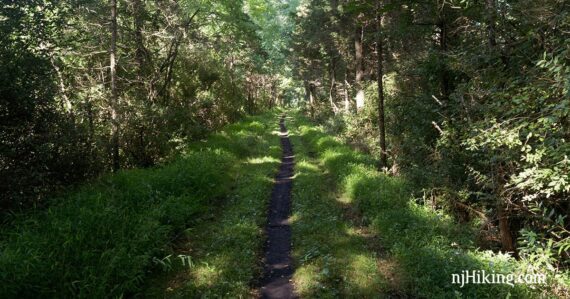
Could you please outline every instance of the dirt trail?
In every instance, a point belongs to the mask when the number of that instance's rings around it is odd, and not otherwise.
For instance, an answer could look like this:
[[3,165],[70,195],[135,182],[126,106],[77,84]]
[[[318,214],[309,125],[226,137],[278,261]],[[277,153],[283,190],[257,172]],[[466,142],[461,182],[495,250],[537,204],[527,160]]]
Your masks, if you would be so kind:
[[282,116],[280,121],[281,143],[283,154],[280,168],[275,180],[275,184],[273,189],[269,206],[268,220],[266,228],[267,240],[265,245],[264,274],[261,283],[261,298],[296,298],[291,280],[294,271],[290,254],[291,250],[291,227],[288,219],[291,211],[291,195],[292,183],[294,172],[294,163],[293,148],[288,136],[288,132],[285,126],[285,116]]

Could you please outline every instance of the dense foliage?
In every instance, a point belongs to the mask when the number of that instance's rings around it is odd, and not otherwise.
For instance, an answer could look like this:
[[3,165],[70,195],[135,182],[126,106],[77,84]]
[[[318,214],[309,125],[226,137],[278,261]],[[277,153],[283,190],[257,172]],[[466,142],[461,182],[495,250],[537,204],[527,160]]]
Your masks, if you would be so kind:
[[[299,248],[301,264],[295,275],[298,288],[302,296],[311,298],[356,296],[364,298],[383,297],[456,298],[519,298],[568,297],[568,275],[538,267],[536,261],[516,259],[508,253],[497,253],[479,248],[474,237],[477,227],[458,224],[450,215],[434,209],[430,206],[410,199],[410,192],[415,189],[414,183],[403,177],[390,176],[378,170],[373,156],[357,151],[325,132],[325,126],[318,126],[299,116],[295,142],[301,153],[300,174],[297,183],[299,190],[295,197],[301,210],[312,210],[310,215],[319,215],[317,224],[303,218],[300,212],[294,226],[302,236],[296,243]],[[452,273],[460,273],[466,269],[477,269],[492,273],[548,273],[546,284],[536,285],[514,284],[473,284],[460,287],[451,283]],[[340,201],[345,212],[345,216],[336,217],[352,220],[348,225],[336,220],[330,213]],[[326,180],[324,191],[313,187],[315,180]],[[336,186],[338,194],[329,196],[331,185]],[[315,198],[314,193],[308,193],[306,189],[318,191],[319,196]],[[307,159],[306,153],[312,153],[312,159]],[[329,234],[335,235],[329,238],[322,238]],[[340,285],[336,279],[340,279],[344,282]],[[324,172],[315,171],[322,167]],[[329,204],[324,210],[322,204]]]
[[[0,298],[67,298],[72,297],[87,298],[120,297],[139,293],[150,271],[190,262],[192,257],[188,255],[173,255],[170,244],[182,235],[187,234],[197,225],[232,198],[240,194],[247,198],[257,199],[256,204],[262,207],[269,194],[270,181],[266,177],[274,172],[275,165],[267,163],[266,167],[244,168],[242,164],[270,153],[280,154],[271,148],[279,140],[271,138],[276,126],[264,125],[276,117],[272,113],[263,117],[251,118],[229,126],[222,131],[209,137],[205,142],[186,144],[181,155],[166,166],[159,168],[126,170],[110,175],[59,198],[46,210],[16,216],[11,227],[0,234],[0,269],[0,282]],[[256,271],[244,266],[245,277],[238,277],[239,287],[244,288]],[[251,245],[254,249],[261,244],[258,227],[254,225]],[[257,259],[243,241],[244,250],[249,250],[246,260]],[[245,237],[234,233],[234,237]],[[250,195],[259,194],[259,198]]]
[[[262,213],[271,182],[266,177],[274,170],[279,153],[269,115],[221,129],[247,116],[294,104],[311,118],[294,113],[293,141],[299,149],[298,190],[293,192],[295,212],[306,217],[293,224],[296,259],[300,267],[294,278],[303,296],[360,294],[365,297],[380,292],[423,297],[446,297],[449,274],[468,268],[550,274],[548,284],[535,289],[523,286],[510,290],[498,285],[486,290],[469,286],[462,295],[482,298],[494,292],[507,296],[567,295],[570,251],[570,1],[561,0],[7,0],[0,4],[0,280],[0,297],[100,297],[137,295],[152,266],[171,267],[163,256],[184,229],[200,225],[200,233],[191,234],[199,244],[188,245],[204,263],[187,271],[185,285],[174,292],[179,295],[248,296],[259,267],[255,262],[262,243]],[[370,267],[384,250],[353,236],[379,234],[392,261],[400,266],[400,286],[384,288],[381,268]],[[219,201],[231,206],[217,230],[199,217],[210,217]],[[162,295],[163,289],[149,287],[148,293]],[[230,250],[241,241],[241,250]],[[247,169],[251,175],[237,175]]]
[[[417,185],[417,197],[427,205],[450,212],[460,222],[481,221],[479,246],[511,252],[515,256],[535,262],[538,267],[567,269],[570,245],[569,220],[570,171],[569,166],[570,109],[569,52],[568,44],[570,20],[568,1],[554,0],[543,1],[507,0],[467,1],[463,0],[441,1],[370,0],[348,1],[307,0],[299,2],[293,39],[295,68],[294,74],[305,83],[307,110],[315,118],[326,123],[330,132],[340,134],[358,148],[379,155],[388,154],[390,173],[405,175]],[[387,148],[382,149],[382,138],[387,138]]]
[[45,204],[44,196],[59,188],[112,169],[155,165],[174,153],[178,147],[188,141],[203,138],[205,134],[245,115],[262,111],[283,102],[281,91],[284,57],[282,51],[287,39],[282,36],[283,27],[275,17],[290,7],[279,2],[253,1],[204,1],[200,0],[164,1],[127,0],[109,1],[97,0],[17,1],[2,1],[0,8],[0,174],[1,209],[5,211]]

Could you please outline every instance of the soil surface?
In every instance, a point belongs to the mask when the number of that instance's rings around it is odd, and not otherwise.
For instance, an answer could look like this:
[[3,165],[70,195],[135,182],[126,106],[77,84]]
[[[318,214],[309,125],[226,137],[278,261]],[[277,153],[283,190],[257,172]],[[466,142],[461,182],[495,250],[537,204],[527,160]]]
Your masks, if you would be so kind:
[[285,126],[285,115],[280,118],[280,135],[283,154],[279,172],[275,179],[275,184],[273,189],[269,206],[268,219],[266,230],[267,239],[265,244],[264,273],[261,283],[261,298],[297,298],[291,280],[294,271],[290,254],[291,250],[291,229],[289,219],[291,208],[291,193],[294,171],[294,162],[293,149],[288,136],[288,132]]

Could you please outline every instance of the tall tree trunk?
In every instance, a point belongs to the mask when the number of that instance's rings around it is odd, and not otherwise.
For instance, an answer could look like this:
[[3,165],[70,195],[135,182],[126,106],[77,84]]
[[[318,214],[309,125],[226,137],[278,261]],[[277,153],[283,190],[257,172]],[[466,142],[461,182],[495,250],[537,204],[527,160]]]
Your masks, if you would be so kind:
[[65,85],[65,81],[62,73],[60,68],[57,64],[56,60],[53,54],[50,54],[50,61],[54,69],[58,79],[59,83],[60,94],[62,98],[63,102],[62,103],[62,107],[72,118],[74,117],[74,113],[72,109],[72,105],[70,100],[67,94],[67,89]]
[[[198,8],[191,17],[183,22],[179,27],[172,40],[167,53],[168,53],[165,59],[159,69],[159,74],[164,74],[164,80],[162,85],[157,92],[157,96],[162,96],[165,103],[169,101],[171,94],[169,90],[170,85],[172,82],[176,59],[177,59],[179,52],[179,48],[185,35],[185,32],[188,28],[194,19],[200,11]],[[175,2],[177,10],[179,8],[177,2]]]
[[143,81],[147,71],[146,66],[147,68],[148,51],[144,44],[143,30],[144,20],[144,15],[145,11],[144,0],[132,0],[133,10],[133,20],[135,40],[136,47],[135,58],[137,62],[138,66],[139,80]]
[[269,108],[270,110],[273,109],[274,104],[277,104],[277,97],[276,82],[273,80],[271,80],[270,87],[270,91]]
[[439,29],[440,59],[441,69],[440,73],[441,91],[441,95],[444,102],[448,101],[450,93],[450,87],[449,76],[447,68],[446,60],[446,56],[448,48],[447,40],[448,36],[448,32],[446,14],[446,6],[447,4],[443,1],[441,11],[439,17],[439,21],[437,25]]
[[498,16],[497,7],[497,0],[485,0],[487,14],[486,17],[487,20],[488,42],[489,51],[494,55],[499,55],[503,65],[504,70],[508,70],[509,60],[509,56],[504,51],[497,47],[497,40],[496,25]]
[[[144,111],[142,123],[144,123],[145,119],[152,113],[152,107],[154,100],[155,91],[154,90],[154,80],[150,78],[152,61],[149,52],[145,46],[144,41],[144,33],[143,33],[145,10],[145,0],[132,0],[133,12],[133,17],[134,37],[136,49],[135,54],[135,60],[138,66],[137,75],[137,97],[144,101],[145,111]],[[144,125],[141,125],[139,131],[139,146],[138,163],[142,163],[142,166],[147,167],[153,164],[152,158],[147,153],[147,149],[148,145],[144,143],[145,140],[144,135],[146,134]]]
[[377,55],[377,73],[378,95],[378,124],[380,136],[380,146],[381,150],[380,159],[381,167],[387,167],[386,131],[385,126],[384,92],[383,76],[384,74],[383,65],[384,49],[383,45],[382,28],[382,23],[383,15],[380,11],[381,5],[381,0],[376,0],[376,9],[377,13],[376,18],[377,35],[376,33]]
[[515,248],[511,230],[510,228],[509,215],[506,206],[503,201],[503,199],[498,199],[498,203],[497,208],[498,209],[497,214],[499,221],[499,231],[502,247],[503,252],[510,252],[517,253]]
[[309,100],[311,112],[311,116],[313,117],[315,113],[315,106],[314,89],[314,85],[313,83],[309,83]]
[[119,122],[118,107],[119,103],[117,85],[117,67],[116,63],[117,35],[117,0],[110,0],[111,10],[111,20],[110,24],[111,36],[110,59],[111,92],[110,107],[111,111],[112,133],[111,139],[112,156],[113,170],[116,171],[120,169],[119,144],[120,125]]
[[345,113],[349,113],[350,111],[350,90],[348,80],[348,68],[345,68],[344,88],[344,107]]
[[330,0],[331,6],[333,13],[334,14],[338,12],[338,0],[332,0],[331,1]]
[[356,72],[355,83],[357,91],[356,98],[356,105],[357,111],[364,107],[365,100],[365,96],[363,84],[363,80],[365,72],[364,65],[364,48],[363,44],[364,34],[364,26],[360,24],[357,24],[355,30],[355,44],[355,68]]
[[332,109],[334,114],[336,115],[337,114],[339,109],[338,108],[335,103],[336,87],[336,61],[335,57],[331,55],[330,70],[330,79],[331,83],[329,91],[329,100],[331,105],[331,109]]
[[488,40],[489,48],[493,51],[496,46],[496,25],[495,27],[497,13],[496,12],[496,0],[486,0],[487,20]]
[[311,88],[312,83],[311,83],[306,79],[304,80],[305,94],[305,101],[309,104],[309,108],[310,116],[313,117],[314,117],[314,108],[313,103],[314,105],[314,99],[312,91],[312,86]]
[[135,59],[138,65],[138,79],[140,87],[141,96],[146,96],[148,100],[146,104],[150,107],[153,103],[157,95],[155,84],[155,79],[150,76],[153,72],[152,67],[153,62],[151,54],[144,44],[144,17],[146,13],[145,9],[146,5],[146,0],[132,0],[133,10],[133,20],[136,50],[135,55]]
[[253,103],[252,88],[254,88],[249,83],[247,87],[246,86],[247,92],[247,110],[248,114],[252,115],[253,113]]
[[502,247],[503,252],[513,252],[516,256],[516,250],[515,243],[513,239],[513,235],[510,227],[509,214],[507,202],[504,197],[504,189],[503,187],[506,183],[505,176],[505,172],[502,165],[498,165],[497,169],[495,170],[496,180],[495,179],[497,201],[496,206],[499,225],[499,233],[501,241]]

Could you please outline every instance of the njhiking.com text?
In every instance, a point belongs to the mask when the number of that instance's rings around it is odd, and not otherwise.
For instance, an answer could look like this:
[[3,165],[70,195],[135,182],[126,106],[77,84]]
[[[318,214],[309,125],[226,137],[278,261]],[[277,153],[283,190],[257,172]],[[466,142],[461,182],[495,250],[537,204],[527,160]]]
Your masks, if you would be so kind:
[[512,286],[516,284],[546,284],[546,274],[505,274],[490,272],[492,273],[487,272],[484,270],[464,270],[459,274],[452,274],[452,284],[456,284],[463,288],[467,284],[504,284]]

